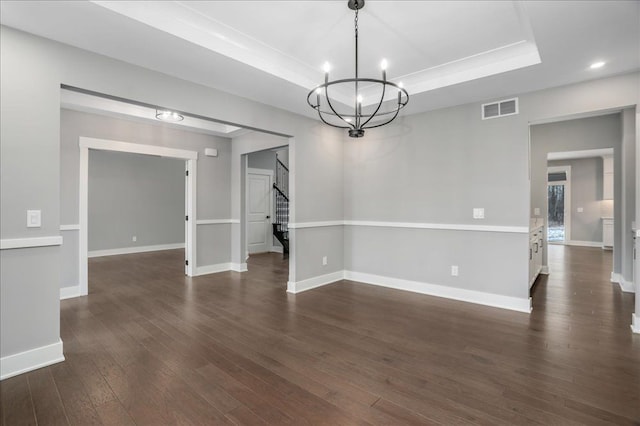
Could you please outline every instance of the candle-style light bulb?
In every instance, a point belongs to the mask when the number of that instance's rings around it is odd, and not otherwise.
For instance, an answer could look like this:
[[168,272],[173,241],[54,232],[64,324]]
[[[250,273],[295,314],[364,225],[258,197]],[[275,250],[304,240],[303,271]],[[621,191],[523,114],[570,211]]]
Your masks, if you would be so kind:
[[358,95],[357,97],[357,101],[360,105],[363,101],[362,95]]
[[388,65],[388,63],[386,59],[384,59],[381,61],[381,65],[383,81],[386,81],[386,72]]
[[328,81],[329,72],[331,68],[331,66],[329,62],[325,62],[323,66],[323,69],[325,73],[325,83],[329,82]]

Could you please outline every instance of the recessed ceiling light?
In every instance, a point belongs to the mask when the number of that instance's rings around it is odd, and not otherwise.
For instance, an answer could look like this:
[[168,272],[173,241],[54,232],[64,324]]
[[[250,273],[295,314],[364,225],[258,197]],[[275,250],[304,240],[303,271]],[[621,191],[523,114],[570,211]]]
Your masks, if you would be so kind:
[[590,67],[592,69],[597,69],[602,67],[606,64],[605,63],[604,61],[599,61],[591,64]]
[[183,120],[184,118],[182,115],[176,112],[165,110],[156,110],[156,118],[159,120],[171,122],[178,122]]

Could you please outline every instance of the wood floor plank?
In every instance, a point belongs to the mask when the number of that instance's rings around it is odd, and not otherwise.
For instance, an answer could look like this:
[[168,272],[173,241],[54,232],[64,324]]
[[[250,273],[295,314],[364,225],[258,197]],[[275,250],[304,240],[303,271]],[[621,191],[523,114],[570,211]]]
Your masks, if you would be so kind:
[[69,421],[65,412],[64,406],[53,378],[51,374],[50,368],[42,368],[26,374],[37,420],[37,424],[52,425],[68,425]]
[[21,375],[0,381],[0,390],[2,414],[2,424],[7,426],[12,425],[37,425],[36,421],[35,412],[26,375]]

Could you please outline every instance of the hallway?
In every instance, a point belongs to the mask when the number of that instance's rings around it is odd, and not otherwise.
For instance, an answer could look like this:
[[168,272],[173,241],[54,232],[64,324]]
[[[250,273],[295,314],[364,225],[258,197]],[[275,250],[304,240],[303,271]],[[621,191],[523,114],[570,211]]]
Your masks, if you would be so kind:
[[623,293],[607,280],[611,269],[611,253],[592,248],[553,246],[550,253],[552,275],[540,277],[534,288],[532,315],[345,281],[296,295],[285,294],[287,264],[279,253],[251,256],[247,273],[224,272],[190,279],[183,276],[180,250],[90,259],[91,295],[61,302],[61,331],[67,361],[2,381],[2,425],[39,424],[116,425],[139,424],[293,424],[297,425],[408,424],[506,424],[602,424],[633,425],[640,421],[640,338],[628,329],[634,295]]

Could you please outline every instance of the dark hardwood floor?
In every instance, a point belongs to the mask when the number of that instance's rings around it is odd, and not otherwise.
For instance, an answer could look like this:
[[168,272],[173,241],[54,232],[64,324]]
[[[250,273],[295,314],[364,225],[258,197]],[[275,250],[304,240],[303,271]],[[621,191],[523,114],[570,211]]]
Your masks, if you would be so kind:
[[184,277],[181,250],[90,259],[90,296],[61,301],[61,332],[67,361],[1,382],[2,425],[52,425],[279,424],[306,425],[504,424],[509,425],[637,424],[640,419],[640,336],[632,334],[629,327],[634,295],[622,293],[617,285],[610,283],[611,253],[594,248],[551,246],[550,251],[551,276],[539,278],[533,290],[534,312],[530,315],[345,281],[296,295],[286,295],[287,263],[277,254],[251,256],[248,273],[225,272],[191,279]]

